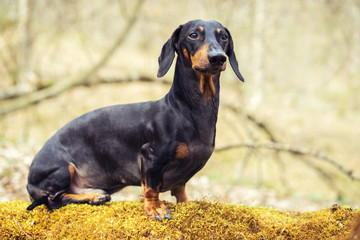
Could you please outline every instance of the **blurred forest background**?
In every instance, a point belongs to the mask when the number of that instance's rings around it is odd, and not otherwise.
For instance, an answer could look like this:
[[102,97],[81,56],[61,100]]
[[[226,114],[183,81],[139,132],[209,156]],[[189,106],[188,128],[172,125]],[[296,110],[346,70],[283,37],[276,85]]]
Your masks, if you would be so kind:
[[[50,136],[66,123],[84,113],[103,106],[159,99],[165,95],[171,86],[174,66],[163,79],[156,79],[157,59],[163,45],[179,25],[193,19],[217,20],[229,29],[232,34],[240,70],[245,79],[245,83],[240,82],[230,68],[221,75],[221,103],[217,128],[216,150],[206,166],[188,184],[189,198],[194,199],[209,198],[221,201],[273,207],[278,209],[311,210],[329,206],[335,202],[356,207],[360,205],[360,0],[295,0],[291,1],[273,0],[210,0],[206,1],[120,0],[85,1],[0,0],[0,201],[27,199],[26,185],[28,169],[34,156]],[[141,192],[139,188],[129,187],[113,197],[117,200],[137,200]],[[163,199],[172,199],[165,193]]]

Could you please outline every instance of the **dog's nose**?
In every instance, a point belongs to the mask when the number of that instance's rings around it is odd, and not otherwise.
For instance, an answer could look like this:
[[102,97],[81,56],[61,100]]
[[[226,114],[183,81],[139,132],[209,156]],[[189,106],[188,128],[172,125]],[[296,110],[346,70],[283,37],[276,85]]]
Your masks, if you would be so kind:
[[217,52],[212,54],[210,52],[209,55],[209,61],[212,66],[217,67],[222,66],[226,60],[226,55],[222,53]]

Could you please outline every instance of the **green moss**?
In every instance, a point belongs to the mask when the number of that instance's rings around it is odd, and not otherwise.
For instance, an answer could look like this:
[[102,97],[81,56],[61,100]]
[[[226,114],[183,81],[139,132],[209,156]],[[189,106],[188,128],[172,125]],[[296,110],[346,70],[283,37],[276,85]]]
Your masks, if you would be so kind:
[[176,204],[166,203],[172,212],[173,219],[160,222],[148,219],[143,209],[143,202],[113,202],[100,206],[78,205],[69,205],[60,209],[52,211],[47,210],[45,206],[38,207],[32,211],[25,210],[29,203],[24,201],[13,201],[0,204],[0,239],[25,239],[30,237],[34,239],[327,239],[345,237],[350,231],[350,224],[356,212],[350,208],[340,207],[304,213],[288,211],[278,211],[273,209],[257,207],[249,207],[241,205],[227,205],[202,201],[189,202],[185,204]]

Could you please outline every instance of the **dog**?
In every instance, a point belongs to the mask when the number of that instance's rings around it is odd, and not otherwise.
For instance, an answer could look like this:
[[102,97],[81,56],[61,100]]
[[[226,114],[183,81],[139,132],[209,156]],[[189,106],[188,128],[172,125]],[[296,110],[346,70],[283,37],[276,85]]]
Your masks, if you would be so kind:
[[53,135],[36,155],[30,167],[27,187],[32,203],[27,209],[31,210],[42,204],[46,204],[49,209],[56,209],[71,203],[84,203],[96,205],[110,201],[110,195],[129,185],[141,186],[144,198],[145,213],[153,220],[171,219],[171,213],[163,203],[159,201],[159,193],[170,190],[178,203],[188,201],[184,186],[192,176],[202,169],[214,151],[216,127],[219,103],[219,74],[226,69],[227,57],[237,77],[242,81],[244,80],[238,69],[238,64],[234,51],[234,45],[229,30],[216,21],[193,20],[178,27],[163,46],[159,60],[158,78],[163,77],[172,65],[176,51],[177,57],[173,84],[166,96],[157,101],[104,107],[85,114],[71,121]]

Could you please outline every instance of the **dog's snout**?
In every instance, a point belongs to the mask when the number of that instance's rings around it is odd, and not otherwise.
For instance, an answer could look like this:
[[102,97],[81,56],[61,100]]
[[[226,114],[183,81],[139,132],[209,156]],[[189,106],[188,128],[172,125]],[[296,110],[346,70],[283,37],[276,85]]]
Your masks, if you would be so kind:
[[226,55],[222,53],[216,52],[217,53],[212,53],[214,54],[209,53],[209,56],[208,56],[210,64],[215,67],[218,67],[223,65],[226,61]]

